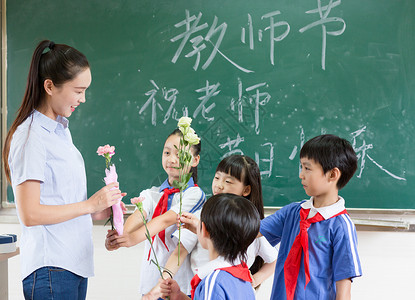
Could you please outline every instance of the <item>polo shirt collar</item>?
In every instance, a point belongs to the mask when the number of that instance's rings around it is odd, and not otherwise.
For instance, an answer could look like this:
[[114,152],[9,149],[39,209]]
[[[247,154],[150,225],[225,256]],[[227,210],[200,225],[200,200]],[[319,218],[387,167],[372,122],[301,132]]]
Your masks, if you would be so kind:
[[39,125],[48,131],[48,132],[52,132],[59,129],[63,130],[67,128],[68,128],[69,121],[66,118],[59,115],[56,120],[56,121],[50,118],[36,110],[34,110],[33,115],[34,119],[35,119],[41,124]]
[[221,256],[217,256],[219,257],[215,259],[210,261],[198,269],[196,271],[197,274],[201,280],[202,280],[216,269],[228,267],[233,266],[233,264],[232,264],[226,260]]
[[324,218],[324,219],[328,219],[336,215],[344,210],[345,210],[345,202],[343,198],[339,196],[339,200],[335,203],[329,206],[317,208],[316,209],[313,205],[313,197],[312,197],[308,200],[302,203],[301,206],[304,209],[310,209],[310,215],[315,215],[317,212],[321,214]]

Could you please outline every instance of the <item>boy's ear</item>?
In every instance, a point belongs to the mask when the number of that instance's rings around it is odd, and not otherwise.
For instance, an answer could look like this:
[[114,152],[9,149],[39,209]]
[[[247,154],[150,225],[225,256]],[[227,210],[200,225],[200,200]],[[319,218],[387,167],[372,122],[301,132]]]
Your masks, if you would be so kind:
[[246,186],[245,186],[243,191],[242,196],[246,197],[247,196],[251,193],[251,187],[252,186],[248,185]]
[[209,233],[206,229],[205,223],[203,222],[201,222],[201,234],[203,238],[210,238],[210,234]]
[[199,163],[200,159],[200,155],[196,155],[198,156],[193,156],[192,164],[191,167],[196,167]]
[[341,175],[341,170],[340,172],[339,168],[336,167],[332,169],[333,170],[328,171],[329,174],[328,179],[329,181],[334,182],[332,181],[336,182],[340,179]]

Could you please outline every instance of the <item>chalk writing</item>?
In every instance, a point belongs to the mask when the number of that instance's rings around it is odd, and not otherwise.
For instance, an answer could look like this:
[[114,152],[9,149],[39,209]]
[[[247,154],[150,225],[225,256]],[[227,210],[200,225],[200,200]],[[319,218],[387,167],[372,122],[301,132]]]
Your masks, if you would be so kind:
[[[361,136],[366,130],[366,126],[364,126],[358,130],[351,133],[352,139],[351,143],[356,153],[358,160],[360,160],[360,168],[358,174],[355,176],[358,178],[362,178],[363,170],[365,169],[366,159],[367,158],[371,161],[380,169],[386,173],[390,176],[398,180],[406,181],[406,179],[398,176],[385,169],[385,168],[374,160],[367,152],[374,147],[373,144],[367,144],[365,139]],[[300,125],[300,149],[304,145],[305,141],[305,136],[303,128]],[[298,152],[297,146],[294,147],[289,157],[290,160],[293,160]],[[359,136],[362,140],[363,138],[362,145],[357,146],[357,139]],[[301,164],[299,167],[299,174],[301,171]],[[322,130],[322,134],[324,134],[326,130]]]
[[160,89],[157,85],[153,80],[150,80],[154,87],[153,89],[145,93],[146,96],[150,96],[146,102],[141,108],[139,111],[139,114],[142,114],[147,107],[151,104],[152,117],[151,120],[152,125],[156,126],[157,122],[157,108],[158,108],[162,111],[164,110],[163,109],[161,105],[157,101],[155,97],[157,93]]
[[359,160],[360,158],[360,168],[359,173],[356,177],[361,178],[363,171],[365,167],[366,157],[371,161],[380,169],[386,173],[390,176],[398,180],[401,180],[406,181],[406,179],[398,176],[385,169],[383,166],[378,163],[368,154],[368,150],[373,149],[373,144],[366,144],[366,141],[363,137],[362,146],[361,144],[358,148],[356,138],[362,135],[366,130],[366,125],[358,130],[352,133],[351,132],[352,138],[352,144],[358,157]]
[[[184,26],[186,31],[170,39],[171,42],[182,40],[171,61],[176,63],[182,52],[188,40],[192,45],[193,50],[186,54],[185,55],[186,58],[192,57],[196,54],[196,60],[193,68],[195,71],[198,69],[201,57],[201,51],[206,49],[206,45],[203,41],[209,42],[213,47],[211,54],[202,66],[203,71],[204,70],[209,67],[216,55],[218,53],[230,63],[242,71],[248,73],[254,72],[240,66],[229,58],[222,52],[219,49],[227,29],[227,25],[225,22],[218,26],[217,27],[218,19],[215,15],[212,24],[206,36],[198,35],[192,39],[191,36],[208,27],[207,23],[200,25],[198,25],[202,16],[200,11],[197,17],[194,15],[190,16],[189,10],[185,10],[185,19],[173,25],[177,28]],[[214,44],[212,41],[212,37],[218,34],[219,35]]]
[[[274,147],[272,143],[267,142],[261,145],[261,147],[269,147],[269,150],[267,158],[260,158],[260,154],[256,151],[254,152],[255,160],[261,170],[260,173],[261,176],[271,177],[274,158]],[[240,144],[245,141],[244,137],[241,137],[238,132],[236,139],[232,139],[227,135],[226,142],[219,145],[220,149],[228,148],[228,151],[220,158],[222,159],[231,155],[235,154],[244,155],[244,153],[239,147]],[[261,168],[264,162],[266,164],[266,168]]]
[[161,90],[163,99],[170,103],[169,107],[166,112],[163,119],[163,124],[166,124],[170,118],[177,120],[182,116],[188,116],[188,109],[185,105],[182,109],[182,112],[179,114],[175,107],[177,95],[179,92],[177,89],[173,88],[168,89],[164,87],[160,89],[154,80],[150,80],[150,81],[154,88],[150,90],[145,93],[146,96],[150,96],[148,99],[139,111],[140,116],[151,104],[151,122],[153,126],[157,126],[157,110],[164,111],[162,105],[157,101],[156,97],[157,93]]
[[[245,90],[248,94],[247,96],[243,95],[243,89],[242,82],[238,77],[238,97],[236,100],[232,97],[230,105],[232,111],[235,111],[236,107],[238,111],[238,120],[241,124],[243,121],[243,111],[244,107],[249,106],[254,106],[254,119],[255,133],[259,135],[260,129],[259,130],[260,113],[260,106],[264,106],[271,100],[271,95],[267,92],[260,92],[260,87],[268,87],[266,82],[255,84],[246,88]],[[255,93],[248,93],[253,91]]]
[[[286,21],[282,21],[274,22],[274,16],[276,16],[280,14],[280,10],[279,12],[278,10],[264,15],[263,14],[262,19],[270,18],[270,26],[265,28],[265,31],[268,30],[270,31],[270,60],[272,65],[274,65],[274,54],[275,42],[277,42],[281,41],[289,34],[290,30],[290,26]],[[284,32],[280,35],[279,36],[275,36],[275,28],[280,26],[286,26],[286,28]]]
[[257,152],[255,152],[255,158],[256,162],[261,170],[262,169],[261,166],[262,164],[259,162],[264,162],[268,165],[266,169],[265,167],[265,170],[261,171],[260,172],[261,175],[266,175],[267,177],[271,177],[274,158],[274,148],[273,144],[268,142],[261,145],[261,147],[269,147],[270,149],[268,158],[266,158],[260,159],[259,153]]
[[[263,29],[265,30],[259,29],[258,32],[258,40],[262,43],[262,39],[263,31],[269,30],[270,36],[270,60],[272,65],[274,65],[275,49],[275,42],[279,42],[283,40],[289,34],[290,30],[290,25],[285,21],[281,21],[275,22],[275,16],[276,16],[282,13],[278,10],[266,14],[261,17],[261,19],[269,19],[271,25]],[[248,24],[249,46],[250,50],[254,50],[255,45],[254,42],[254,34],[253,27],[252,18],[250,14],[248,14]],[[245,44],[246,40],[246,31],[245,27],[241,27],[241,42]],[[285,26],[285,31],[281,34],[277,36],[275,35],[276,29],[281,26]]]
[[193,118],[196,118],[200,112],[201,110],[202,112],[202,117],[208,121],[213,121],[215,117],[208,117],[206,114],[210,112],[216,105],[217,104],[213,103],[207,107],[205,106],[209,100],[211,98],[219,94],[220,92],[221,91],[217,90],[220,85],[221,84],[217,83],[214,85],[210,85],[208,80],[207,82],[206,80],[206,86],[202,88],[196,90],[196,92],[200,93],[204,93],[206,94],[198,98],[201,102],[194,112],[193,114]]
[[[342,34],[345,31],[346,25],[345,21],[341,18],[337,17],[327,17],[331,11],[331,9],[341,4],[341,0],[334,1],[330,0],[328,5],[324,6],[321,6],[321,0],[317,0],[318,8],[312,10],[306,11],[306,14],[318,13],[320,17],[320,20],[316,21],[301,28],[298,32],[302,33],[316,26],[321,25],[322,31],[322,46],[321,65],[323,70],[325,70],[326,48],[326,43],[327,35],[338,36]],[[343,24],[342,28],[338,30],[334,31],[328,31],[325,24],[331,22],[339,22]]]

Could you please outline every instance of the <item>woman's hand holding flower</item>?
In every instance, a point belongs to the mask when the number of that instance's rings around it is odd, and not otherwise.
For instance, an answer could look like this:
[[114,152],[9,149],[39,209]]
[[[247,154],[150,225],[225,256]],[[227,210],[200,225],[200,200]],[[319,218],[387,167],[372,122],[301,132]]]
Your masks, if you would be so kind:
[[87,200],[87,202],[90,206],[90,214],[100,212],[109,207],[117,203],[119,198],[126,196],[126,193],[122,193],[118,188],[119,184],[117,183],[112,183],[102,188]]

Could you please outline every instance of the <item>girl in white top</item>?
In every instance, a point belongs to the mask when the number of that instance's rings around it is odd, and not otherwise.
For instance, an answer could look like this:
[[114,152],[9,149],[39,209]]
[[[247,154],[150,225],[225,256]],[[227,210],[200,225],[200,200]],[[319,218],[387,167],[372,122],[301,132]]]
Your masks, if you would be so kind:
[[16,118],[11,126],[6,138],[3,153],[3,162],[7,179],[12,186],[19,220],[22,227],[22,235],[20,239],[21,264],[24,295],[26,299],[63,299],[67,297],[74,299],[85,299],[87,290],[87,278],[93,275],[92,217],[101,219],[107,217],[107,208],[116,203],[121,194],[115,183],[104,187],[88,199],[87,194],[85,169],[83,158],[72,142],[67,120],[79,105],[85,102],[85,92],[91,82],[91,74],[88,62],[84,55],[72,47],[46,40],[39,43],[33,54],[25,94]]
[[[150,235],[154,237],[153,245],[160,266],[165,266],[166,262],[170,255],[175,249],[178,241],[172,238],[172,233],[177,230],[176,223],[177,215],[179,212],[180,193],[172,188],[174,180],[179,180],[179,171],[178,150],[182,133],[177,129],[168,136],[164,146],[162,157],[162,165],[168,177],[160,187],[153,187],[141,192],[140,196],[145,198],[143,205],[145,217],[148,222],[147,225]],[[151,261],[154,257],[150,249],[150,244],[145,235],[145,229],[140,212],[137,209],[127,220],[124,226],[124,232],[122,236],[118,236],[116,231],[109,231],[106,241],[106,248],[111,251],[123,247],[131,247],[141,242],[145,241],[145,248],[141,270],[140,293],[144,294],[148,293],[152,287],[156,285],[160,277],[159,271]],[[197,179],[197,166],[200,160],[201,143],[191,147],[193,158],[191,170],[193,177],[189,180],[188,187],[183,194],[182,207],[182,211],[193,213],[201,208],[206,200],[205,195],[201,189],[196,185]],[[190,282],[193,275],[190,266],[190,262],[188,258],[182,262],[183,267],[175,274],[174,278],[178,283],[182,291],[190,294],[191,289]],[[162,199],[167,199],[166,211],[161,211],[157,208],[161,206]]]
[[[223,159],[217,167],[215,175],[212,184],[212,191],[213,195],[224,193],[230,193],[245,197],[251,201],[258,211],[262,220],[264,217],[264,212],[261,183],[260,172],[257,163],[248,156],[240,155],[232,155]],[[250,269],[253,279],[252,284],[254,288],[258,287],[263,281],[273,274],[275,267],[278,251],[273,247],[269,243],[265,238],[261,237],[256,239],[248,248],[247,253],[247,264]],[[209,258],[207,250],[202,247],[198,241],[197,235],[188,230],[182,230],[181,237],[181,242],[180,261],[186,261],[186,258],[190,252],[190,262],[193,273],[196,274],[197,269],[208,262]],[[176,248],[164,267],[174,273],[178,271],[180,267],[177,263],[178,259],[178,249]],[[161,294],[158,283],[142,300],[158,299]],[[187,217],[195,219],[200,219],[200,210],[191,215],[184,213]],[[165,280],[170,276],[166,273],[162,273]],[[176,236],[175,232],[172,236]]]

